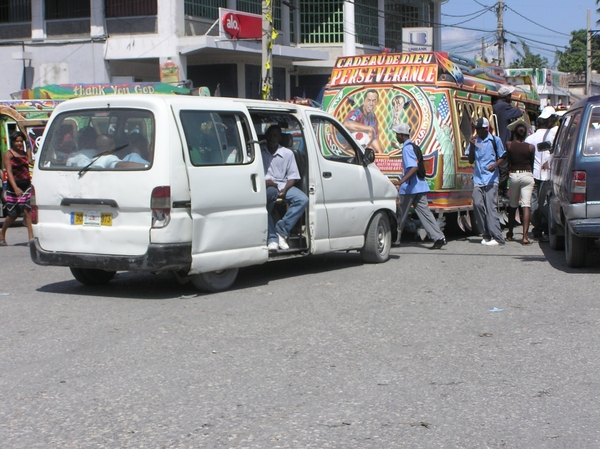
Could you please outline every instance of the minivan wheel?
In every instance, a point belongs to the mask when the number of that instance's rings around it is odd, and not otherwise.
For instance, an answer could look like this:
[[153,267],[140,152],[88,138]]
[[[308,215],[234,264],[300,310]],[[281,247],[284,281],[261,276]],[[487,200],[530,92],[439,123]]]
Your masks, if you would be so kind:
[[190,276],[191,281],[198,290],[206,292],[220,292],[228,289],[235,283],[239,269],[237,268],[233,268],[231,269],[222,270],[211,272],[198,274]]
[[85,285],[91,285],[89,286],[107,284],[115,275],[117,271],[107,271],[99,269],[77,268],[70,267],[70,270],[76,280]]
[[367,230],[365,237],[365,245],[360,251],[363,262],[368,263],[383,263],[389,259],[391,246],[391,228],[389,219],[386,214],[378,211],[372,219]]
[[568,225],[565,228],[565,251],[567,266],[574,268],[581,268],[585,263],[588,247],[588,239],[577,236],[571,232]]

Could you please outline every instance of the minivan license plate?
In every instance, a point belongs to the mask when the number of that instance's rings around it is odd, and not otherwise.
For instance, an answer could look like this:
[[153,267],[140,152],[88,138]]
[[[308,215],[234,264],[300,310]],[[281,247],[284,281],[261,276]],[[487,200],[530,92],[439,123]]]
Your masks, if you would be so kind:
[[99,226],[112,226],[112,218],[113,218],[111,213],[101,213],[97,211],[87,211],[83,212],[71,212],[71,224],[74,225]]

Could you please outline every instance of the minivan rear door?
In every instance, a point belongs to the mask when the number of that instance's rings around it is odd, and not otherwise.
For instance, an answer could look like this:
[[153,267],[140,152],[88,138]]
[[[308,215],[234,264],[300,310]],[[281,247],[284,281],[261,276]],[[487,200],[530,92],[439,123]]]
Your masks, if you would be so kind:
[[268,259],[266,193],[263,165],[259,147],[254,137],[247,112],[238,105],[234,108],[230,102],[214,101],[192,110],[187,106],[174,106],[174,114],[180,126],[191,195],[191,210],[193,222],[192,253],[192,273],[201,273],[262,263]]

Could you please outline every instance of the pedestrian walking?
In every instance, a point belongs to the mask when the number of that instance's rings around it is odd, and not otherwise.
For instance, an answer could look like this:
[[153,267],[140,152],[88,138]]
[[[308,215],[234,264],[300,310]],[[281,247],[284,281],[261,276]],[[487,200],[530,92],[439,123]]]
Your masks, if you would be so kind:
[[408,217],[411,205],[413,206],[422,224],[430,239],[434,241],[430,249],[441,249],[446,243],[445,237],[428,205],[427,194],[430,190],[423,173],[421,178],[418,174],[420,161],[422,165],[422,152],[410,141],[410,127],[406,124],[396,124],[391,128],[402,147],[403,176],[399,182],[400,187],[399,190],[400,199],[398,213],[398,243],[400,240],[400,235]]

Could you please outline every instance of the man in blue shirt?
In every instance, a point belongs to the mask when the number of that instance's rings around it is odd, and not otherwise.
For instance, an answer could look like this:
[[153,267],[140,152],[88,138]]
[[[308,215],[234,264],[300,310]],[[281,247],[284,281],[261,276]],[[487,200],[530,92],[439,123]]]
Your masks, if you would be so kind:
[[467,152],[469,163],[474,165],[474,172],[473,179],[474,183],[473,198],[473,206],[476,223],[483,237],[482,244],[490,246],[496,246],[506,244],[501,231],[499,216],[497,211],[498,193],[498,166],[502,163],[506,154],[500,139],[488,132],[489,122],[484,116],[475,122],[477,137],[471,137]]
[[424,178],[420,178],[417,174],[418,168],[418,160],[412,143],[409,137],[410,133],[410,127],[406,124],[395,124],[391,129],[396,133],[396,137],[399,143],[403,144],[402,151],[403,175],[399,182],[400,186],[399,192],[400,198],[398,217],[398,224],[399,236],[397,241],[400,242],[400,234],[406,222],[411,205],[413,206],[422,224],[428,235],[434,242],[430,249],[441,249],[446,243],[445,238],[428,206],[427,194],[430,190],[428,184]]

